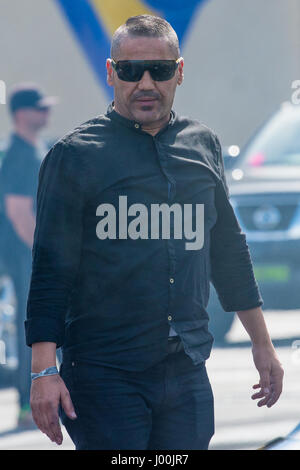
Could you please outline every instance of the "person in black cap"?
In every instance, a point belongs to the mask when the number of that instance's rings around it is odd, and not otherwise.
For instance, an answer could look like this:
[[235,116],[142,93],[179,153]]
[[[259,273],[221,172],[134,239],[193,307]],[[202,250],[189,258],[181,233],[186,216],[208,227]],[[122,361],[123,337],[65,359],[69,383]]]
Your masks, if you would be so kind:
[[20,409],[18,419],[18,426],[27,428],[33,425],[29,403],[30,399],[30,374],[31,358],[30,351],[25,347],[24,324],[27,296],[30,282],[31,254],[36,217],[36,209],[35,202],[40,164],[47,150],[43,148],[39,138],[40,131],[47,125],[51,106],[57,101],[55,97],[48,97],[34,84],[19,84],[12,90],[9,101],[9,107],[13,122],[14,129],[9,142],[1,169],[1,187],[3,208],[5,217],[5,223],[1,234],[2,252],[6,269],[13,280],[16,294],[17,306],[16,324],[17,328],[18,356],[19,362],[16,387],[18,388]]

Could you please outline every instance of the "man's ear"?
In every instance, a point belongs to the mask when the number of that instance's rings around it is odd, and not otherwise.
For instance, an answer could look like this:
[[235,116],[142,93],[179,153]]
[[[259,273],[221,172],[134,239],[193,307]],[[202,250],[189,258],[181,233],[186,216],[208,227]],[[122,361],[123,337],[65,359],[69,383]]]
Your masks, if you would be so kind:
[[106,62],[107,77],[107,81],[108,85],[113,86],[114,86],[114,70],[111,63],[111,59],[108,58]]
[[185,59],[181,58],[178,66],[178,77],[177,84],[180,85],[182,84],[184,77],[183,66],[184,68],[184,60]]

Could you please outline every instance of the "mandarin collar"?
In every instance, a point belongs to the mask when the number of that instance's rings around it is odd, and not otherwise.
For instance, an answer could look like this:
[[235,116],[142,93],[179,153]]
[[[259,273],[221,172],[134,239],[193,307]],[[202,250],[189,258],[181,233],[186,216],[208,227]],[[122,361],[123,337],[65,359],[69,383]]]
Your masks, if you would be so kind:
[[[108,106],[106,115],[111,119],[118,122],[119,123],[140,133],[151,135],[142,129],[142,124],[137,121],[128,119],[120,114],[113,108],[114,102],[113,100]],[[170,114],[170,118],[168,122],[154,137],[155,137],[159,134],[164,131],[175,123],[177,116],[176,112],[172,109]]]

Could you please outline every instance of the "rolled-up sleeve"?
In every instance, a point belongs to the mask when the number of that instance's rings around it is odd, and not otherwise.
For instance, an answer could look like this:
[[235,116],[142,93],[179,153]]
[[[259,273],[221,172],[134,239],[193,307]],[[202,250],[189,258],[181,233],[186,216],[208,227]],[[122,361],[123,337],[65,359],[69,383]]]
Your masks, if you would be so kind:
[[44,159],[40,169],[37,196],[37,215],[32,254],[32,272],[27,305],[27,318],[25,322],[26,342],[29,347],[34,343],[44,341],[55,342],[58,348],[64,343],[65,316],[68,309],[70,297],[80,262],[84,198],[80,177],[80,170],[76,165],[75,153],[63,142],[58,142],[49,152]]
[[215,203],[217,211],[217,221],[211,232],[211,246],[210,250],[211,270],[211,280],[215,288],[222,306],[226,312],[245,310],[261,306],[263,302],[256,279],[255,279],[251,257],[245,234],[243,233],[236,217],[232,206],[229,199],[229,192],[225,176],[223,159],[219,142],[216,137],[216,149],[220,174],[221,178],[216,187],[215,196]]

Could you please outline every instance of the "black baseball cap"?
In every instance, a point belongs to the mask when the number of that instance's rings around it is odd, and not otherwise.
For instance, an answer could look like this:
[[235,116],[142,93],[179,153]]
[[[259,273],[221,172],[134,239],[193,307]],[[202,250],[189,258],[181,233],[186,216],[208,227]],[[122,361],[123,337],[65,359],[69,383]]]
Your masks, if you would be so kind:
[[48,108],[52,106],[58,102],[58,98],[53,96],[46,96],[39,87],[33,84],[21,84],[16,86],[10,94],[9,105],[11,113],[15,113],[18,109],[36,109],[38,110]]

